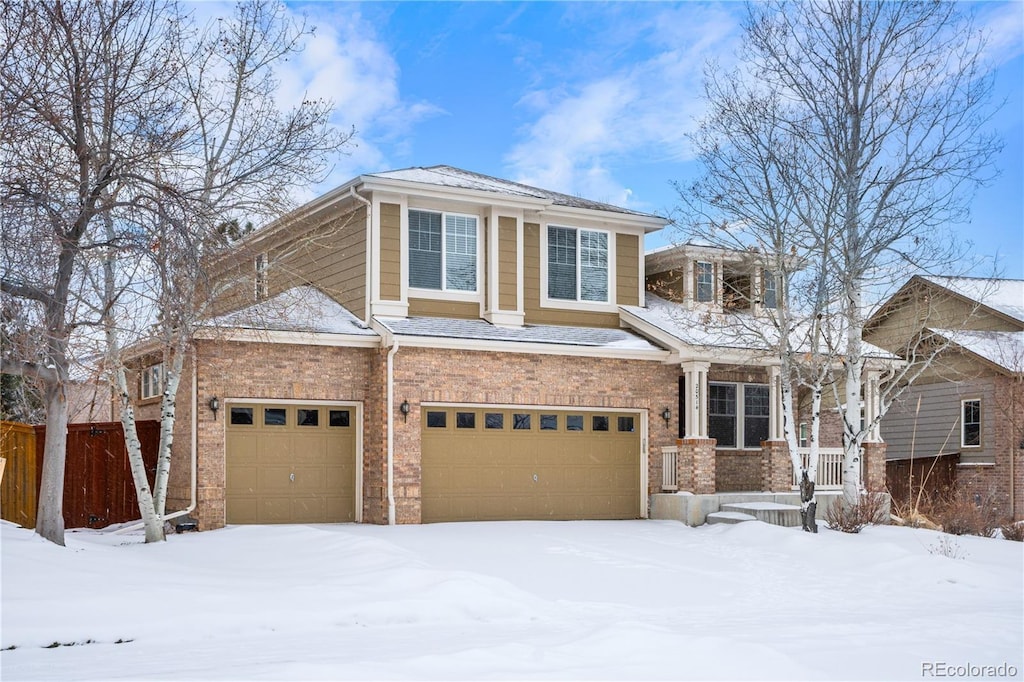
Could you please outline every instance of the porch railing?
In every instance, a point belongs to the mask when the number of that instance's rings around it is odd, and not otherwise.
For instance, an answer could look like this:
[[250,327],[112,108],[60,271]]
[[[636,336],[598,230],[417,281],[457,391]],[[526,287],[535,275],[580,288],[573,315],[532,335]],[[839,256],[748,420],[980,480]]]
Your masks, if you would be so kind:
[[[843,448],[819,448],[819,458],[815,484],[815,490],[837,490],[842,488],[842,478]],[[803,467],[807,467],[809,456],[809,448],[799,448]],[[793,489],[799,489],[798,471],[793,471]]]
[[662,491],[678,491],[678,484],[676,479],[677,471],[677,457],[679,449],[678,446],[667,446],[662,448],[663,466]]

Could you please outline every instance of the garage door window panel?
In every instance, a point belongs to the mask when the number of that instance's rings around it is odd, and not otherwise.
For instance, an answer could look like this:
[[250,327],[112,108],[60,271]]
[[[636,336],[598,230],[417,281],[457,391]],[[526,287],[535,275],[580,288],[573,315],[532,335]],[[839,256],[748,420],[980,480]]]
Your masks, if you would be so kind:
[[584,432],[584,419],[582,415],[567,415],[566,420],[566,430],[572,432]]
[[297,425],[301,427],[315,427],[319,426],[319,409],[297,409]]
[[542,414],[540,417],[540,430],[545,431],[558,430],[558,419],[557,415],[551,414]]
[[617,430],[620,432],[635,432],[634,417],[630,416],[620,416],[617,420]]
[[531,415],[527,413],[517,413],[513,415],[513,430],[531,430]]
[[427,410],[427,419],[426,423],[428,428],[436,428],[440,429],[447,428],[447,413],[444,411],[431,411]]
[[251,426],[254,424],[253,417],[253,408],[245,407],[232,407],[230,410],[230,424],[244,426],[244,425]]
[[329,426],[332,427],[345,428],[350,426],[350,410],[329,410]]
[[592,419],[592,431],[597,432],[605,432],[609,431],[609,417],[604,415],[595,415]]
[[485,413],[485,429],[490,430],[504,430],[504,413]]
[[283,408],[264,408],[264,426],[287,426],[287,411]]
[[476,429],[476,414],[473,412],[456,412],[456,429]]

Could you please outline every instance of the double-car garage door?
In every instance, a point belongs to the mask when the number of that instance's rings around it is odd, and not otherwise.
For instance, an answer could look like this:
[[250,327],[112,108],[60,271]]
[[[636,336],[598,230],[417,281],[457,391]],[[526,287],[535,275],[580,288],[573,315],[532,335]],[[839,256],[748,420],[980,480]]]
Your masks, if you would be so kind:
[[271,404],[232,404],[227,409],[226,496],[226,519],[228,523],[313,523],[354,521],[356,505],[357,412],[354,406]]
[[470,520],[542,519],[633,519],[641,516],[641,440],[640,415],[635,413],[577,411],[540,408],[518,408],[439,406],[423,406],[422,411],[422,521],[427,522]]

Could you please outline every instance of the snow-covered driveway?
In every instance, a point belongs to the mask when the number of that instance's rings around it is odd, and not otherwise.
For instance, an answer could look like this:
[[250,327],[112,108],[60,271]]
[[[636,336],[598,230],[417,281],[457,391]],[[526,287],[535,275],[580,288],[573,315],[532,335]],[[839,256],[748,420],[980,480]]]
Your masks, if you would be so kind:
[[517,522],[388,527],[354,525],[230,527],[219,531],[173,536],[165,543],[146,547],[138,537],[84,532],[70,533],[64,550],[6,523],[2,527],[2,618],[0,676],[4,679],[815,679],[922,679],[923,664],[1014,666],[1020,679],[1024,644],[1024,548],[1018,543],[969,537],[953,539],[959,559],[937,553],[940,534],[881,526],[850,536],[823,530],[818,536],[757,523],[691,529],[675,522],[626,521],[618,522]]

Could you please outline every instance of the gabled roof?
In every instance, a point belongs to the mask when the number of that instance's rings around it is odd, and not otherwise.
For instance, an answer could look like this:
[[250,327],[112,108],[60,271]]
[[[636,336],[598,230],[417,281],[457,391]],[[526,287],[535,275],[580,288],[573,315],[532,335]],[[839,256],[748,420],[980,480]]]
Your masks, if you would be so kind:
[[961,296],[1024,323],[1024,280],[958,277],[922,276],[921,278]]
[[240,329],[337,334],[371,337],[378,337],[377,333],[367,327],[351,312],[315,287],[309,286],[300,286],[285,291],[273,297],[242,309],[213,319],[210,326]]
[[933,329],[931,331],[967,351],[1011,373],[1024,373],[1024,331],[1009,332],[1003,331],[953,330]]
[[547,200],[558,206],[604,211],[636,216],[655,218],[662,218],[655,215],[530,186],[445,165],[427,167],[415,167],[376,173],[365,174],[361,177],[403,181],[429,185],[474,190],[505,195]]

